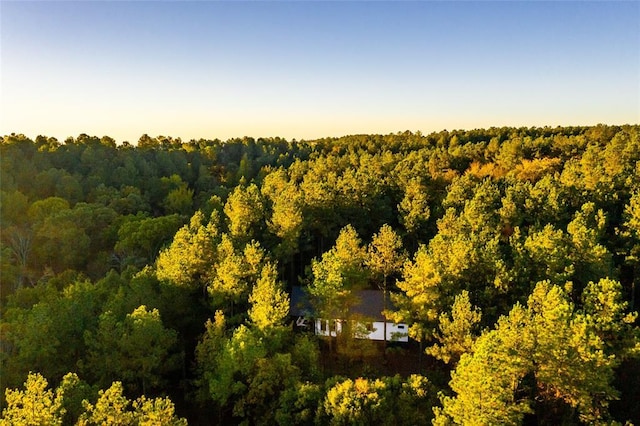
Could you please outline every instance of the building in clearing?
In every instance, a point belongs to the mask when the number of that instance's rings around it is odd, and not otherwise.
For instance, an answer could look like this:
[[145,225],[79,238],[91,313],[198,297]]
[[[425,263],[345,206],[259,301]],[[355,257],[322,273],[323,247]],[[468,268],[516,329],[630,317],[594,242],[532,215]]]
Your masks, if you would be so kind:
[[[401,322],[397,324],[387,320],[383,315],[384,307],[384,300],[382,291],[374,290],[359,290],[354,292],[355,302],[351,307],[347,318],[339,318],[337,314],[332,318],[318,318],[315,314],[312,304],[304,288],[300,287],[293,287],[291,297],[291,307],[290,311],[296,327],[312,330],[316,335],[328,337],[336,337],[346,329],[346,322],[351,321],[351,329],[355,330],[354,337],[380,341],[384,341],[384,325],[386,321],[386,340],[390,342],[408,342],[408,325]],[[393,309],[391,302],[387,301],[388,309]]]

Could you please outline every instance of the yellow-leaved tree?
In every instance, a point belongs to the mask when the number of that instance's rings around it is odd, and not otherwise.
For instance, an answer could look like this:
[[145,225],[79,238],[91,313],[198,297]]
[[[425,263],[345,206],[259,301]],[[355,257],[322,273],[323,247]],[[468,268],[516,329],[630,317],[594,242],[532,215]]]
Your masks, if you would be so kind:
[[[449,384],[456,395],[452,397],[442,397],[443,407],[436,410],[436,425],[445,425],[452,421],[457,424],[521,424],[527,415],[534,416],[539,425],[561,418],[569,422],[580,421],[590,423],[610,420],[607,408],[609,402],[619,395],[613,385],[614,369],[624,357],[624,351],[608,351],[600,321],[594,319],[608,317],[616,322],[625,321],[625,316],[606,314],[614,305],[610,303],[596,304],[593,300],[594,287],[586,293],[585,310],[576,309],[563,288],[544,281],[538,283],[529,298],[526,307],[516,304],[508,315],[500,318],[495,329],[485,332],[477,339],[470,353],[463,354]],[[600,287],[610,296],[617,291],[605,282]],[[636,348],[637,337],[626,344]],[[610,301],[617,298],[605,296]]]

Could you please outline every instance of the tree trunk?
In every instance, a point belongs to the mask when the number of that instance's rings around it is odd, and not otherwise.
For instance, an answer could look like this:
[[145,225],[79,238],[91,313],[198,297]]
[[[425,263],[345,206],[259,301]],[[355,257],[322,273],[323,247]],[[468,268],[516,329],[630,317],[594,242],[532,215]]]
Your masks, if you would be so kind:
[[[387,338],[387,322],[386,318],[383,313],[383,316],[383,355],[386,360]],[[383,282],[383,312],[387,310],[387,282],[386,284],[387,278],[385,274]]]

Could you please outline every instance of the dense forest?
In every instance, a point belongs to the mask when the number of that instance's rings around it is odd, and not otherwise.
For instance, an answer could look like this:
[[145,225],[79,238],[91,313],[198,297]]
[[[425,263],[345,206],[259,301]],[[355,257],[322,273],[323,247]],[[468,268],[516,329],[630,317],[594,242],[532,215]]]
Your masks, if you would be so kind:
[[[136,145],[82,134],[63,142],[44,136],[5,135],[0,144],[1,306],[0,331],[1,425],[26,424],[132,425],[237,424],[255,425],[588,424],[640,422],[640,331],[636,314],[640,277],[640,125],[587,127],[501,128],[419,134],[357,135],[308,141],[269,139],[189,140],[143,135]],[[359,340],[355,326],[332,339],[296,330],[289,315],[292,287],[303,286],[318,318],[338,310],[346,322],[357,290],[378,288],[389,298],[388,319],[408,324],[409,343]]]

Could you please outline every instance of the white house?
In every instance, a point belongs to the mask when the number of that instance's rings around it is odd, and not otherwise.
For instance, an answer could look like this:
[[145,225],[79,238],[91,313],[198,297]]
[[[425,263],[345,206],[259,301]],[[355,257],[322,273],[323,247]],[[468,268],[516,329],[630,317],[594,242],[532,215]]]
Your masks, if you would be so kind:
[[[385,319],[382,313],[384,309],[384,300],[382,291],[372,290],[360,290],[355,292],[356,302],[350,309],[350,318],[358,318],[358,320],[351,320],[351,325],[355,330],[354,337],[381,341],[384,340],[384,324],[387,323],[386,332],[387,336],[386,341],[408,342],[408,326],[403,323],[396,324]],[[308,328],[312,327],[315,335],[337,337],[346,327],[346,318],[317,318],[314,314],[312,306],[304,289],[300,287],[293,287],[291,298],[291,313],[297,327]],[[392,309],[391,302],[387,301],[389,309]]]

